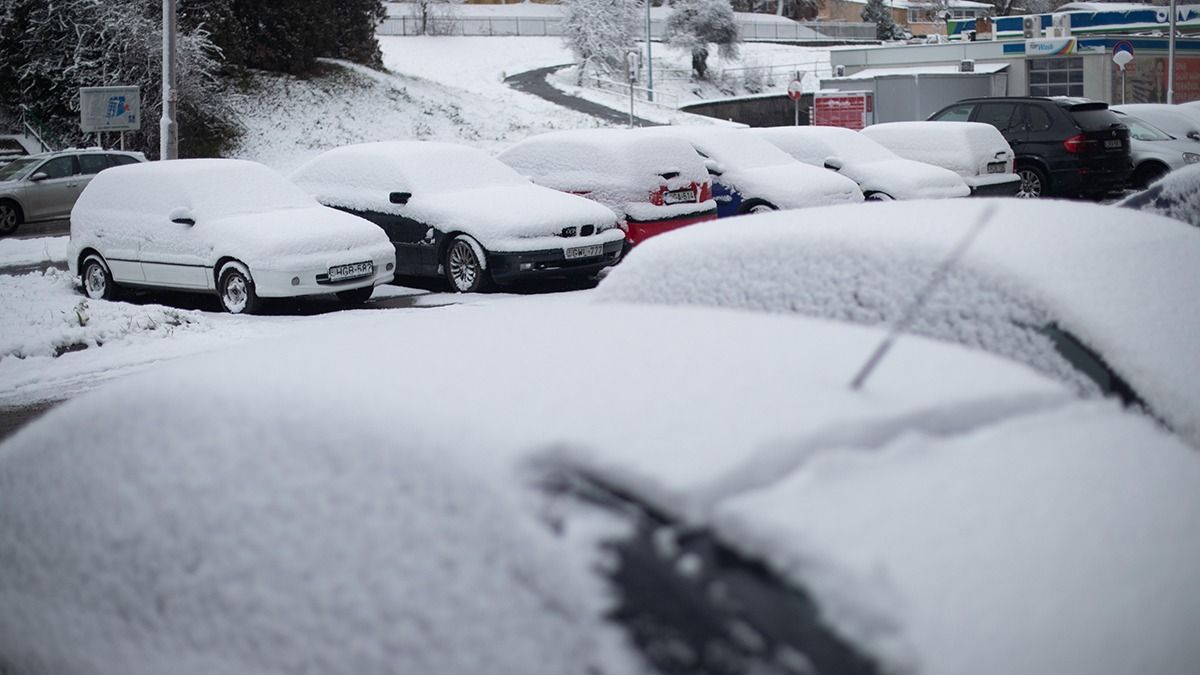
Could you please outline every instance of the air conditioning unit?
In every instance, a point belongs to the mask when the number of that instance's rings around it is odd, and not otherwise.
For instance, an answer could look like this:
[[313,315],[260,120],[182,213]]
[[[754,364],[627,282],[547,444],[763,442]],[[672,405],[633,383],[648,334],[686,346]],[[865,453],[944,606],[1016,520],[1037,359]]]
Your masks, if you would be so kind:
[[1052,36],[1056,38],[1066,38],[1071,36],[1071,27],[1070,14],[1056,14],[1052,16]]
[[1031,39],[1040,37],[1040,17],[1036,16],[1023,16],[1023,31],[1025,39]]
[[963,73],[971,73],[975,72],[975,61],[972,59],[962,59],[959,64],[958,72]]
[[845,77],[845,65],[836,65],[834,69],[834,73],[835,77]]

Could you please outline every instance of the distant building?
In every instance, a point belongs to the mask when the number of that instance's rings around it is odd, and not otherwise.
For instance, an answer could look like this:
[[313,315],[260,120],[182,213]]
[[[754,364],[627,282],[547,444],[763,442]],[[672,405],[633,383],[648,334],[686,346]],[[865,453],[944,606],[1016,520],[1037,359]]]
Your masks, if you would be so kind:
[[[943,16],[938,16],[931,3],[914,0],[891,0],[889,4],[893,19],[897,25],[907,30],[916,36],[947,33],[947,22]],[[856,22],[862,21],[861,14],[867,3],[866,0],[824,0],[821,8],[818,13],[818,20]],[[951,21],[964,21],[989,16],[994,7],[990,4],[968,0],[950,0],[949,9]]]

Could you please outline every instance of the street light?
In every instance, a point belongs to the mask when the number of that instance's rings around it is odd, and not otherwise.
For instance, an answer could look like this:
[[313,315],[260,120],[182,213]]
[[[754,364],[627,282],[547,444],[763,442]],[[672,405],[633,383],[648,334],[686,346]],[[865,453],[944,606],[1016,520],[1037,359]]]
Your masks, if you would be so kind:
[[1176,4],[1176,0],[1171,0],[1169,7],[1170,11],[1169,36],[1168,74],[1167,93],[1167,104],[1174,104],[1175,62],[1176,38],[1176,19],[1177,15]]
[[176,72],[176,34],[177,30],[176,13],[176,0],[163,0],[163,44],[162,67],[162,115],[160,121],[160,159],[165,160],[178,158],[178,144],[176,120],[176,92],[175,88]]
[[648,101],[653,102],[653,80],[651,38],[651,8],[652,0],[645,0],[646,6],[646,30],[647,68],[647,79]]

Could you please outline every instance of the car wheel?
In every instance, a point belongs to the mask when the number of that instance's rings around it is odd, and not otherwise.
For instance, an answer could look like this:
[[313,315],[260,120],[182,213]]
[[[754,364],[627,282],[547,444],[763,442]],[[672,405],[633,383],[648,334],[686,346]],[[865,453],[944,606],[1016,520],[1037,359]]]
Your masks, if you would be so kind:
[[23,217],[19,207],[13,201],[0,201],[0,236],[12,234],[23,222]]
[[1134,185],[1140,189],[1144,189],[1160,179],[1168,173],[1168,169],[1164,166],[1153,162],[1139,167],[1135,175],[1134,181]]
[[350,306],[356,306],[364,304],[372,295],[374,290],[374,286],[365,286],[365,287],[342,291],[336,293],[336,297],[344,304]]
[[1046,176],[1041,170],[1034,166],[1028,165],[1022,165],[1017,168],[1016,172],[1022,182],[1016,196],[1019,198],[1040,198],[1046,194],[1048,186]]
[[98,254],[90,254],[85,258],[80,270],[80,276],[84,292],[88,298],[96,300],[112,300],[116,295],[116,285],[113,281],[111,274],[107,265]]
[[772,212],[778,210],[775,206],[764,200],[755,198],[745,201],[739,209],[739,214],[752,214]]
[[254,313],[260,307],[260,300],[257,295],[253,281],[248,269],[243,264],[236,262],[230,262],[222,266],[218,275],[218,294],[223,308],[231,314]]
[[878,191],[865,193],[864,198],[867,201],[883,202],[894,201],[894,198],[890,195],[886,193]]
[[484,289],[487,284],[487,274],[485,261],[480,259],[482,250],[468,235],[458,235],[450,244],[447,249],[443,266],[445,274],[453,290],[460,293],[477,292]]

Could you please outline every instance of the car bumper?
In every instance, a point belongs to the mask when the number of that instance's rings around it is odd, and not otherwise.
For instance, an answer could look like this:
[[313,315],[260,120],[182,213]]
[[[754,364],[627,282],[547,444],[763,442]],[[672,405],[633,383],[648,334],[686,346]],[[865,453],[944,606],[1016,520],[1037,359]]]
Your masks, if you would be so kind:
[[1099,194],[1125,188],[1129,183],[1132,175],[1133,167],[1131,163],[1127,166],[1117,167],[1106,166],[1092,167],[1087,166],[1055,172],[1052,178],[1052,188],[1055,193],[1060,195],[1087,194]]
[[624,244],[624,238],[602,243],[602,254],[584,258],[566,259],[563,248],[520,252],[489,252],[488,257],[489,268],[493,281],[499,284],[511,283],[524,279],[555,277],[573,277],[588,276],[594,274],[603,268],[614,264],[618,261]]
[[374,274],[346,281],[332,282],[321,280],[326,277],[328,268],[311,268],[299,271],[293,270],[251,270],[257,296],[278,298],[330,294],[370,286],[375,286],[391,282],[395,274],[394,260],[374,260]]
[[982,182],[974,183],[970,180],[967,180],[968,185],[971,189],[971,196],[976,197],[992,197],[1015,196],[1019,191],[1021,183],[1020,177],[1014,174],[1005,174],[1011,178],[999,181]]
[[628,220],[627,242],[629,246],[633,246],[650,237],[678,228],[697,223],[717,219],[717,209],[713,209],[699,214],[690,214],[686,216],[648,221],[636,221],[632,219]]

